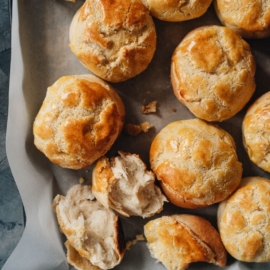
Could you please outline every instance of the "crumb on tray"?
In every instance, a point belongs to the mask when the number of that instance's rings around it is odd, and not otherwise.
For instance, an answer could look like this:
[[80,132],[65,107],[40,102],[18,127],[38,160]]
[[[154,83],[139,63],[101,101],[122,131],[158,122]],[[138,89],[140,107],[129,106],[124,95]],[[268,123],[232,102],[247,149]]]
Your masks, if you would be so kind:
[[149,129],[153,127],[154,126],[150,123],[148,122],[144,122],[138,125],[132,124],[126,124],[124,127],[124,132],[127,134],[132,136],[136,136],[143,131],[144,133],[145,131],[145,133],[149,131]]
[[143,106],[142,106],[141,110],[142,108],[142,113],[146,114],[151,113],[157,112],[156,111],[157,105],[157,101],[153,101],[149,103]]

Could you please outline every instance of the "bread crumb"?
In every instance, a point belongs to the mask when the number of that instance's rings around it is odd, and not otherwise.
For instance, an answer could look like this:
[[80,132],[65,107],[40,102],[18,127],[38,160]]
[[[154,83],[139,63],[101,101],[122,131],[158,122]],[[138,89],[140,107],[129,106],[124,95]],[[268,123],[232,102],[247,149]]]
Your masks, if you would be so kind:
[[139,241],[144,241],[145,239],[143,235],[141,234],[137,235],[136,235],[135,239],[132,240],[127,242],[126,245],[126,249],[129,250],[131,249],[129,248],[133,245],[134,245]]
[[83,184],[85,180],[83,179],[85,178],[80,177],[79,179],[79,183],[82,184]]
[[141,111],[142,109],[142,113],[147,114],[156,112],[157,102],[158,101],[153,101],[149,103],[143,106],[142,105]]
[[139,133],[143,132],[145,133],[149,131],[149,129],[153,127],[154,126],[150,123],[148,122],[144,122],[138,125],[132,124],[126,124],[123,129],[125,133],[132,136],[137,136]]
[[145,133],[149,131],[149,129],[153,127],[153,125],[148,122],[144,122],[140,124],[141,127],[143,132],[145,132]]
[[176,108],[173,107],[172,110],[174,112],[178,111],[176,109]]

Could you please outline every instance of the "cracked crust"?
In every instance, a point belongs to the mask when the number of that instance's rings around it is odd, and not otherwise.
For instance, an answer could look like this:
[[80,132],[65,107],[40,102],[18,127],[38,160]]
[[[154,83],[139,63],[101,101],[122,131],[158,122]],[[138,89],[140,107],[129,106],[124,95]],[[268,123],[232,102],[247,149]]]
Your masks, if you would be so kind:
[[249,100],[253,94],[256,86],[254,77],[255,73],[255,61],[248,44],[236,33],[232,30],[226,27],[216,26],[208,26],[198,28],[190,32],[182,41],[176,49],[172,57],[171,68],[171,79],[174,93],[177,99],[189,109],[195,116],[208,121],[223,121],[233,116],[242,109]]
[[181,215],[164,216],[149,222],[144,226],[144,231],[147,241],[147,245],[152,256],[162,262],[168,270],[176,270],[174,269],[183,270],[187,268],[191,262],[197,262],[201,261],[215,264],[221,267],[226,266],[227,255],[226,251],[221,241],[219,234],[213,226],[206,220],[198,216],[185,214]]
[[108,151],[120,133],[123,127],[125,112],[124,106],[120,98],[113,88],[100,79],[92,75],[82,75],[78,76],[65,76],[56,81],[52,86],[48,88],[47,93],[41,108],[37,115],[33,125],[34,141],[36,147],[48,157],[52,162],[65,168],[78,169],[91,165],[96,160]]
[[251,161],[264,170],[270,173],[270,151],[269,147],[270,143],[270,97],[270,92],[267,92],[255,101],[249,108],[243,120],[242,126],[243,142],[245,148],[248,154]]
[[161,20],[165,21],[176,22],[189,20],[200,17],[206,12],[212,1],[213,0],[196,0],[192,1],[182,0],[169,0],[165,1],[157,0],[142,0],[143,4],[149,9],[151,15]]
[[161,182],[161,186],[169,201],[178,206],[185,208],[198,208],[207,206],[221,201],[228,197],[238,186],[241,180],[242,174],[242,165],[238,160],[234,140],[227,132],[217,126],[210,124],[198,119],[192,119],[173,122],[168,125],[159,132],[151,144],[150,153],[150,161],[151,167],[157,177]]
[[247,177],[242,180],[241,187],[231,196],[220,204],[218,210],[218,226],[223,243],[228,252],[237,260],[249,262],[270,262],[270,217],[269,213],[270,199],[270,181],[267,179],[259,177]]
[[252,1],[246,0],[233,0],[229,1],[225,0],[215,0],[214,4],[217,15],[222,24],[232,29],[245,38],[265,38],[270,36],[270,0],[263,0],[265,1],[257,0]]
[[137,75],[147,68],[154,54],[156,47],[156,32],[154,23],[146,7],[142,4],[140,0],[132,0],[124,1],[118,0],[114,1],[106,0],[87,0],[75,15],[70,27],[70,47],[72,51],[78,58],[84,66],[98,76],[108,81],[115,82],[124,81]]

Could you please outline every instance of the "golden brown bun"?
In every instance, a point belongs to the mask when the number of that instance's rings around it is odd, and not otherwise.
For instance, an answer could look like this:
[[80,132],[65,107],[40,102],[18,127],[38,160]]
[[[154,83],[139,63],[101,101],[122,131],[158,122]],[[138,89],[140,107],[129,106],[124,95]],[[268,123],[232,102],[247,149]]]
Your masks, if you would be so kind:
[[269,146],[270,124],[270,92],[267,92],[255,101],[249,108],[243,120],[242,129],[243,139],[243,143],[246,150],[252,162],[253,162],[265,171],[270,172],[270,151]]
[[261,1],[259,0],[249,1],[251,0],[229,0],[231,1],[223,0],[215,0],[214,3],[216,13],[222,24],[232,29],[245,38],[264,38],[270,36],[270,1],[268,0]]
[[223,243],[228,252],[237,260],[249,262],[270,262],[270,217],[269,213],[270,199],[270,181],[267,179],[259,177],[248,177],[243,179],[240,188],[226,200],[220,203],[218,210],[218,226]]
[[177,99],[183,104],[196,116],[208,121],[223,121],[233,116],[242,109],[252,96],[255,90],[255,82],[254,78],[255,70],[255,60],[251,53],[249,45],[237,34],[232,30],[226,27],[216,26],[204,26],[196,29],[190,32],[182,41],[176,49],[172,57],[171,70],[171,79],[174,93]]
[[[110,210],[104,208],[95,198],[91,191],[91,186],[82,186],[79,184],[73,186],[68,192],[66,196],[58,195],[53,199],[53,208],[56,214],[60,229],[66,236],[68,241],[68,245],[73,247],[78,255],[86,260],[80,260],[77,256],[71,260],[75,263],[84,265],[87,259],[90,263],[89,265],[97,266],[102,269],[111,269],[120,263],[125,253],[125,245],[124,238],[120,223],[119,217]],[[73,254],[68,253],[68,257]]]
[[120,0],[113,1],[107,0],[86,0],[84,4],[75,15],[70,27],[70,47],[72,51],[78,58],[84,66],[98,76],[108,81],[117,82],[124,81],[133,77],[145,70],[152,59],[156,48],[156,32],[154,23],[148,11],[140,0],[128,0],[124,1]]
[[162,262],[168,270],[175,270],[173,269],[183,270],[187,268],[190,263],[200,261],[217,264],[219,266],[223,267],[226,265],[227,255],[226,251],[221,241],[219,234],[213,226],[208,221],[201,217],[192,215],[179,215],[165,216],[148,222],[144,227],[144,231],[147,241],[147,245],[152,256]]
[[65,168],[78,169],[88,166],[108,151],[120,133],[124,123],[125,110],[121,99],[111,86],[100,79],[92,75],[81,75],[79,76],[65,76],[56,81],[52,86],[48,88],[47,93],[41,108],[35,119],[33,128],[34,138],[34,142],[37,148],[47,156],[52,162]]
[[227,132],[218,127],[198,119],[173,122],[169,124],[160,131],[152,142],[150,150],[150,161],[151,167],[157,177],[161,182],[161,186],[169,201],[178,206],[185,208],[195,208],[204,207],[221,201],[228,197],[238,186],[241,180],[242,174],[242,165],[238,160],[236,152],[234,140]]
[[95,165],[92,176],[92,189],[95,196],[107,209],[111,208],[123,215],[128,217],[131,216],[140,216],[144,218],[153,216],[153,215],[162,211],[163,209],[163,203],[167,200],[161,191],[159,187],[155,185],[155,177],[153,171],[148,171],[146,166],[139,156],[135,154],[126,153],[119,151],[120,156],[117,156],[110,159],[106,158],[105,156],[99,159]]
[[161,0],[142,0],[142,1],[148,9],[151,15],[161,20],[175,22],[184,21],[196,18],[202,16],[206,12],[212,1],[213,0],[201,0],[189,1],[169,0],[165,1]]

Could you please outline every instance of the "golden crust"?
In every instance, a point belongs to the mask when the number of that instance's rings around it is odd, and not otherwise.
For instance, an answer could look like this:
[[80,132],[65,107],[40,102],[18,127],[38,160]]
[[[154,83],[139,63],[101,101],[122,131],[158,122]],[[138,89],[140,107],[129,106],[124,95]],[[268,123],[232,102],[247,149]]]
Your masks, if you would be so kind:
[[176,22],[189,20],[200,17],[206,12],[212,1],[213,0],[197,0],[193,1],[181,0],[169,0],[165,1],[157,0],[141,0],[149,10],[151,15],[161,20],[165,21]]
[[146,8],[139,0],[118,1],[100,0],[87,0],[75,16],[71,24],[70,31],[70,47],[72,51],[82,63],[88,69],[98,76],[108,81],[115,82],[124,81],[137,75],[147,68],[154,54],[156,47],[156,32],[154,23]]
[[268,0],[261,1],[257,0],[253,1],[245,0],[236,1],[236,0],[231,1],[221,0],[215,0],[214,3],[216,13],[222,24],[232,29],[245,38],[264,38],[270,36],[270,1]]
[[216,26],[208,26],[198,28],[192,31],[186,36],[175,50],[172,57],[171,66],[171,79],[174,93],[177,99],[183,104],[196,116],[208,121],[223,121],[233,116],[242,109],[249,100],[253,94],[256,86],[254,77],[255,73],[255,61],[248,44],[237,34],[232,30],[226,27]]
[[36,117],[33,127],[34,138],[34,142],[37,148],[45,154],[52,162],[65,168],[78,169],[91,165],[96,160],[108,151],[120,133],[123,127],[125,112],[124,106],[120,98],[113,88],[98,78],[91,75],[82,75],[78,76],[66,76],[61,78],[48,88],[46,96],[39,112]]
[[243,183],[239,189],[232,195],[220,204],[218,210],[218,226],[223,243],[228,252],[237,260],[249,262],[270,262],[270,218],[269,214],[270,206],[270,181],[267,179],[259,177],[248,177],[243,179]]
[[252,162],[253,162],[265,171],[270,172],[270,152],[269,148],[270,140],[269,142],[270,128],[270,92],[267,92],[255,101],[249,108],[243,120],[242,126],[243,142],[245,148]]
[[161,182],[161,186],[168,199],[175,205],[185,208],[195,208],[204,207],[221,201],[228,197],[239,185],[242,175],[242,165],[238,160],[233,139],[227,132],[215,126],[198,119],[172,122],[159,132],[151,144],[150,153],[150,161],[151,167],[157,177]]
[[186,269],[190,263],[195,262],[202,261],[216,264],[222,267],[226,265],[227,256],[226,251],[222,243],[219,235],[215,228],[205,219],[194,215],[173,215],[171,216],[164,216],[148,222],[144,227],[144,232],[147,240],[147,244],[152,256],[160,261],[165,265],[167,269]]

